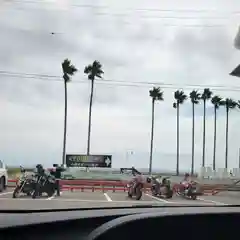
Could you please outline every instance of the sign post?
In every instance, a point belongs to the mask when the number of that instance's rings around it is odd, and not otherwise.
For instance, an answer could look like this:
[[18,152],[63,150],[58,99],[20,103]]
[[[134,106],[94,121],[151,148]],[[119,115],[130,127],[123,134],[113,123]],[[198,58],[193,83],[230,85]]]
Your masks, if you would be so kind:
[[66,157],[66,163],[67,167],[96,167],[107,168],[111,168],[112,166],[112,155],[88,155],[88,156],[84,154],[67,154]]

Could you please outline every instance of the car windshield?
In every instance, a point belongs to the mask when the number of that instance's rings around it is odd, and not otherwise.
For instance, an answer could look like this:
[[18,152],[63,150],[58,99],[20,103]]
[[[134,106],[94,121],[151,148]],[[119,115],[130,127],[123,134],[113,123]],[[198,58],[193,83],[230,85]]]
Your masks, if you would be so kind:
[[0,2],[0,28],[1,34],[0,57],[0,103],[2,114],[0,121],[0,209],[24,209],[87,208],[137,206],[212,206],[240,204],[240,146],[238,142],[240,135],[238,128],[240,103],[240,65],[240,41],[239,18],[240,2],[223,0],[214,1],[132,1],[42,0],[10,0]]

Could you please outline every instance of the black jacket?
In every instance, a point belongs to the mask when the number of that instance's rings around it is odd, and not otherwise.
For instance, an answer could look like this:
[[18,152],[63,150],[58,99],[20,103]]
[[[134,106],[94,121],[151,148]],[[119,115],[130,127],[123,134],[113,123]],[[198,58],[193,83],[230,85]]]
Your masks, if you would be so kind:
[[56,179],[60,179],[61,178],[61,174],[64,170],[65,172],[65,169],[61,167],[57,167],[56,166],[55,171],[51,171],[51,173]]

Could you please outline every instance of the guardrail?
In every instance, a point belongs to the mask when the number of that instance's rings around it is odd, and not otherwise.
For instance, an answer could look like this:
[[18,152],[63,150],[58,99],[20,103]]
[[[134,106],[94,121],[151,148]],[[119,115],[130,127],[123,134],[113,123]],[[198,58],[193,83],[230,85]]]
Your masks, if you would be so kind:
[[[127,192],[127,185],[128,181],[112,181],[86,180],[60,180],[60,184],[62,189],[63,189],[71,191],[77,190],[81,190],[81,192],[84,192],[84,190],[91,190],[92,192],[99,191],[105,192],[106,191],[114,191],[112,192],[121,191]],[[217,193],[216,192],[225,190],[230,186],[224,185],[216,184],[214,185],[200,185],[200,188],[203,193],[209,193],[213,195]],[[13,179],[9,179],[11,180],[8,180],[8,187],[15,187],[15,184],[17,180]],[[150,191],[151,185],[152,184],[146,183],[144,185],[144,192]],[[175,192],[179,185],[179,183],[172,183],[173,185],[173,189]],[[240,191],[239,187],[238,188]]]
[[[70,190],[68,191],[81,190],[83,193],[85,189],[86,190],[91,190],[92,192],[96,191],[100,191],[99,190],[104,192],[107,191],[114,191],[112,192],[121,191],[127,191],[127,181],[104,181],[84,180],[60,180],[61,189]],[[17,180],[8,180],[8,187],[15,187],[15,184]],[[147,191],[148,190],[146,186],[143,191]]]

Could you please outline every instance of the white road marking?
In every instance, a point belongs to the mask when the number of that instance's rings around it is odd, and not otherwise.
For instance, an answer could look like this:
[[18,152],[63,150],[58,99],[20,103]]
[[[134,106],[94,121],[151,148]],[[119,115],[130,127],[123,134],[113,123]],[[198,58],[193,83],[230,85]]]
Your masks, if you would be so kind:
[[104,195],[108,202],[112,202],[112,200],[107,193],[104,193]]
[[220,205],[228,205],[228,204],[216,201],[205,199],[201,198],[197,198],[200,200],[206,202],[208,202]]
[[[127,201],[121,200],[117,201],[113,200],[110,202],[106,200],[98,200],[86,199],[82,199],[56,198],[51,199],[41,198],[34,199],[30,198],[20,198],[16,199],[10,198],[0,198],[0,201],[29,201],[33,202],[38,201],[42,201],[51,200],[51,202],[57,201],[60,202],[71,202],[96,203],[120,203],[132,204],[143,205],[161,205],[165,204],[163,205],[168,204],[160,201],[133,201],[131,200]],[[168,202],[169,206],[173,205],[177,204],[175,205],[185,206],[185,205],[189,206],[189,202],[185,201],[187,202]],[[196,202],[195,201],[191,203],[194,205],[208,205],[212,203],[208,202],[200,201]]]
[[144,194],[147,196],[157,201],[165,203],[173,203],[164,199],[158,198],[148,194]]
[[56,199],[56,198],[52,200],[52,201],[73,202],[84,202],[88,203],[86,202],[99,203],[122,203],[137,204],[141,205],[141,204],[145,205],[146,204],[151,204],[155,203],[157,204],[161,204],[160,200],[159,202],[147,201],[133,201],[131,200],[127,201],[121,200],[117,201],[113,200],[110,202],[106,200],[94,200],[90,199],[92,200],[78,199],[62,199],[58,198]]
[[12,194],[14,192],[3,192],[5,193],[0,193],[0,196],[5,195]]
[[47,198],[46,200],[51,200],[55,198],[55,195],[52,196]]

